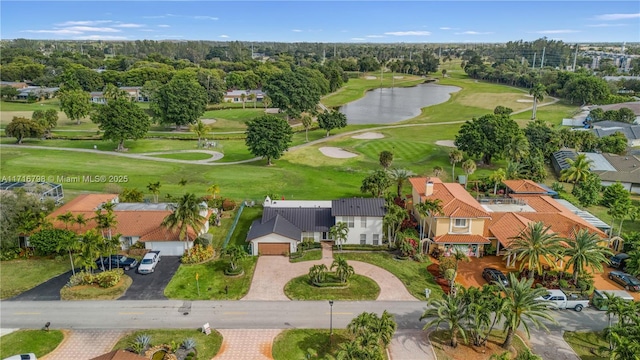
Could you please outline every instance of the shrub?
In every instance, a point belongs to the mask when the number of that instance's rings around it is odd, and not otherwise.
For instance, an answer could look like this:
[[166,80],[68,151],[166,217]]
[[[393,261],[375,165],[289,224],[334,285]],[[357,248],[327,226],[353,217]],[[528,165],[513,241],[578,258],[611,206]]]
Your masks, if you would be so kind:
[[204,247],[212,246],[211,245],[212,240],[210,237],[204,236],[200,236],[194,240],[194,245],[200,245]]
[[68,287],[72,287],[77,286],[83,284],[84,278],[84,274],[83,272],[79,272],[74,275],[71,276],[67,284],[65,285]]
[[112,269],[114,270],[105,271],[100,273],[95,276],[95,281],[100,287],[105,288],[109,288],[114,286],[118,284],[121,278],[124,273],[123,269]]
[[233,210],[236,206],[236,202],[230,199],[224,199],[222,203],[222,208],[224,211],[228,211]]
[[192,338],[186,338],[182,343],[182,347],[187,350],[190,350],[195,348],[196,346],[196,341]]
[[69,230],[59,229],[43,229],[33,234],[29,239],[30,245],[34,247],[36,254],[41,255],[48,255],[52,254],[57,253],[56,249],[59,245],[62,242],[66,239],[71,236],[75,236],[75,234]]
[[132,349],[139,354],[140,354],[150,346],[151,342],[151,336],[147,334],[139,334],[131,344]]
[[145,244],[144,242],[140,242],[138,241],[129,247],[129,249],[145,249]]
[[569,284],[568,281],[564,280],[565,279],[560,279],[558,282],[558,283],[561,289],[562,288],[569,288]]
[[452,257],[442,256],[439,259],[439,265],[438,265],[440,273],[442,276],[444,274],[446,270],[451,269],[455,269],[456,264],[456,260]]
[[0,260],[3,261],[13,260],[17,258],[19,258],[18,257],[20,253],[20,248],[6,248],[8,249],[3,249],[0,253]]
[[181,261],[184,264],[191,264],[200,263],[213,257],[214,255],[214,250],[212,246],[204,246],[197,244],[192,247],[189,251],[182,256]]

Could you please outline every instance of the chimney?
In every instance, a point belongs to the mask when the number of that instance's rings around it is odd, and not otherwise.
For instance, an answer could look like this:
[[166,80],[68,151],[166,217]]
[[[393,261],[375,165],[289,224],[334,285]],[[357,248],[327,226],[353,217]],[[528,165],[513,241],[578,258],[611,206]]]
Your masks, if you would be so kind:
[[430,178],[427,178],[426,183],[426,185],[425,196],[429,196],[433,194],[433,183]]

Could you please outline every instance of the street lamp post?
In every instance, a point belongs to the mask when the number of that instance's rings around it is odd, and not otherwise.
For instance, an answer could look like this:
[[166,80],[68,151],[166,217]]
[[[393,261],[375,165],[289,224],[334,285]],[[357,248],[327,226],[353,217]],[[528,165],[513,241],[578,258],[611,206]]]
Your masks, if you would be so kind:
[[330,348],[332,348],[332,336],[333,332],[332,323],[332,309],[334,301],[333,300],[329,300],[330,310]]

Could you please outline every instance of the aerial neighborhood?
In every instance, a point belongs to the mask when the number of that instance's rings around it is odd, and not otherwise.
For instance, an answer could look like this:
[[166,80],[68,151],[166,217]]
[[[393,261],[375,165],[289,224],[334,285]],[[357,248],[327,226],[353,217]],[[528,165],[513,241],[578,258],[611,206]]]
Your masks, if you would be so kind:
[[[224,19],[240,19],[222,1],[215,17],[190,3],[163,2],[167,15],[137,16],[126,21],[119,9],[102,20],[71,21],[60,9],[80,18],[96,17],[68,4],[32,9],[53,16],[37,30],[9,19],[24,16],[30,7],[24,2],[3,9],[0,61],[0,359],[94,360],[177,359],[395,359],[593,359],[640,360],[640,50],[637,8],[620,3],[579,10],[600,23],[580,30],[532,31],[506,38],[498,32],[462,30],[451,23],[415,31],[386,31],[374,24],[393,8],[389,2],[361,3],[373,10],[367,36],[352,27],[341,41],[317,40],[330,34],[315,17],[279,33],[249,25],[261,42],[231,32],[271,14],[274,30],[291,20],[281,17],[290,10],[277,2],[260,4],[231,28],[219,27]],[[343,15],[361,13],[352,4],[322,3]],[[314,2],[299,4],[319,18],[327,9]],[[469,3],[470,10],[486,13],[496,5]],[[562,40],[530,37],[534,34],[563,34]],[[211,36],[181,35],[190,26]],[[132,14],[152,14],[133,1]],[[430,2],[417,2],[414,10],[426,11]],[[462,36],[478,36],[486,41],[463,41]],[[453,5],[437,3],[443,14]],[[508,13],[521,5],[504,4]]]

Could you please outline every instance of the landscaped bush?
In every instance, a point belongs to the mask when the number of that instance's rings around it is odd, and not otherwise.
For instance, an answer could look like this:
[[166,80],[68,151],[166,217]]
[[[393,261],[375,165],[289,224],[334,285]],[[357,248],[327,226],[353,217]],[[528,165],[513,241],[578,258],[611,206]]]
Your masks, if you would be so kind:
[[200,263],[207,260],[212,258],[214,255],[214,250],[212,246],[203,246],[198,244],[193,246],[190,250],[181,257],[181,262],[184,264],[193,264]]
[[0,253],[0,261],[5,261],[17,259],[19,256],[21,251],[20,248],[6,248],[8,249],[3,249]]
[[57,247],[66,239],[72,236],[76,236],[74,233],[68,230],[60,229],[43,229],[31,235],[29,239],[30,245],[34,247],[37,255],[48,255],[57,253]]
[[235,201],[234,201],[230,199],[224,199],[222,203],[222,209],[225,211],[229,211],[235,209],[236,205]]
[[87,272],[79,272],[72,276],[71,277],[65,287],[72,287],[82,285],[97,285],[103,288],[109,288],[114,286],[118,284],[124,274],[124,270],[120,268],[107,271],[105,271],[95,275]]

